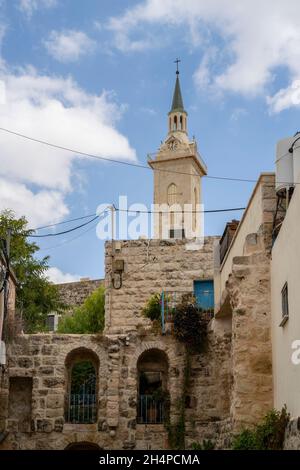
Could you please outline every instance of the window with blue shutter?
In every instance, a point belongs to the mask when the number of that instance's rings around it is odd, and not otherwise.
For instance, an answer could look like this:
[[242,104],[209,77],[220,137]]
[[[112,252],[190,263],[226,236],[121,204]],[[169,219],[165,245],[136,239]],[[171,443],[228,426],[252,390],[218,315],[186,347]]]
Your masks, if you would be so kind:
[[214,287],[213,280],[206,280],[204,281],[194,281],[194,296],[196,300],[198,307],[199,307],[204,310],[210,310],[214,308]]

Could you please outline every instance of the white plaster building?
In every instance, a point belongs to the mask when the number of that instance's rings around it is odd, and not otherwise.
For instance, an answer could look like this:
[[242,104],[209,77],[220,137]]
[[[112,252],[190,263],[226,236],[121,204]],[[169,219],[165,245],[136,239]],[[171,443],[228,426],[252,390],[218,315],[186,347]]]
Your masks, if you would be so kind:
[[279,233],[274,243],[272,251],[271,274],[272,326],[273,363],[274,379],[274,404],[276,408],[281,408],[285,403],[293,417],[300,416],[300,363],[300,352],[292,357],[295,350],[300,351],[300,290],[299,286],[300,274],[300,225],[299,221],[300,209],[300,187],[297,186],[292,197],[284,220]]

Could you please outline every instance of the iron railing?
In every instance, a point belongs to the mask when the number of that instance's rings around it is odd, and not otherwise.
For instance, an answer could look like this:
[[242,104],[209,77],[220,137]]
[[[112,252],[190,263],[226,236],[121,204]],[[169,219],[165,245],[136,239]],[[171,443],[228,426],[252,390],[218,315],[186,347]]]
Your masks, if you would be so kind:
[[161,424],[164,422],[165,414],[165,409],[164,402],[155,398],[151,395],[140,395],[138,402],[138,411],[137,422],[140,424]]
[[65,418],[67,422],[75,424],[90,424],[96,422],[97,415],[96,398],[96,394],[85,394],[82,393],[78,394],[70,394],[68,398],[68,403],[67,410]]

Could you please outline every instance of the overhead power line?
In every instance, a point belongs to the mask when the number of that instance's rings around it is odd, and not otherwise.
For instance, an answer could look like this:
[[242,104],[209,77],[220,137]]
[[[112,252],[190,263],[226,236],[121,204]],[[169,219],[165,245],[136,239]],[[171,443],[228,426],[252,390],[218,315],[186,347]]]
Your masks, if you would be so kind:
[[[128,166],[153,171],[149,166],[127,161],[119,160],[88,153],[67,147],[56,144],[43,140],[31,137],[12,130],[6,128],[0,127],[0,131],[2,131],[21,138],[64,151],[70,152],[74,154],[80,155],[95,159]],[[254,179],[240,178],[217,176],[205,175],[206,178],[212,179],[219,180],[255,183],[257,181]],[[200,175],[184,172],[173,170],[169,170],[160,168],[153,170],[159,172],[179,174],[191,176],[200,176]]]
[[99,214],[92,219],[91,220],[80,225],[64,231],[56,233],[50,233],[39,235],[29,235],[29,237],[37,238],[52,237],[61,235],[65,234],[70,233],[91,223],[96,220],[99,216]]
[[[29,231],[36,231],[41,230],[47,228],[54,227],[59,225],[66,224],[71,222],[88,218],[95,216],[95,213],[94,213],[84,216],[77,217],[72,219],[69,219],[59,222],[46,225],[30,229],[27,230]],[[234,208],[216,209],[200,211],[184,211],[187,213],[210,213],[227,212],[244,210],[246,208],[244,207],[237,207],[239,208]],[[132,213],[156,213],[152,211],[141,211],[137,210],[125,209],[115,208],[116,212],[117,211]],[[182,211],[172,211],[172,213],[182,213]],[[162,213],[159,211],[157,211],[157,213]]]
[[[240,211],[245,209],[245,207],[238,207],[240,208],[236,208],[216,209],[199,211],[195,210],[189,211],[181,210],[183,211],[174,211],[170,210],[170,213],[174,214],[179,213],[179,214],[186,213],[218,213],[223,212]],[[141,210],[137,210],[125,209],[115,208],[116,212],[117,211],[132,213],[136,213],[157,214],[161,214],[165,212],[167,211],[157,211],[145,210],[147,211]]]
[[[108,208],[107,208],[99,214],[94,217],[90,220],[84,223],[70,229],[61,232],[55,233],[49,233],[38,235],[29,235],[29,237],[38,238],[53,237],[62,235],[70,233],[83,227],[88,225],[98,219],[102,214],[106,212]],[[185,213],[218,213],[225,212],[240,211],[245,209],[245,207],[240,207],[238,208],[234,208],[218,209],[198,211],[169,211],[174,214],[178,213],[180,214]],[[158,214],[167,213],[163,211],[139,210],[123,209],[114,207],[115,211],[131,213],[140,214],[138,213],[151,214]],[[56,224],[51,224],[40,228],[52,227],[60,224],[65,223],[87,217],[88,216],[82,216],[84,217],[79,217],[75,219],[71,219],[67,221],[60,222]],[[33,229],[28,230],[33,232]]]
[[50,246],[43,248],[42,248],[38,251],[48,251],[53,249],[58,248],[67,244],[69,244],[83,236],[87,233],[94,229],[97,225],[97,223],[95,223],[93,224],[85,230],[73,237],[63,241],[55,245]]
[[[92,154],[67,147],[52,143],[48,141],[43,140],[31,137],[26,135],[6,128],[0,127],[0,131],[2,131],[21,138],[54,148],[65,151],[95,159],[114,163],[133,167],[148,170],[153,170],[148,165],[144,165],[132,162],[129,162],[121,160],[113,159],[109,157],[105,157],[98,155]],[[240,182],[257,183],[257,179],[231,177],[210,175],[203,175],[203,177],[210,179],[219,180]],[[178,171],[168,169],[158,168],[152,171],[186,175],[191,176],[196,176],[200,177],[202,175]],[[278,181],[277,183],[289,185],[295,185],[300,184],[300,182]],[[293,145],[294,145],[296,141],[300,139],[300,137],[294,141],[289,151],[291,154],[294,149]],[[286,156],[288,152],[279,157],[277,161]],[[298,147],[294,147],[297,149]]]
[[53,227],[59,225],[66,224],[75,221],[81,220],[95,216],[95,213],[91,214],[90,214],[83,216],[78,217],[71,219],[70,219],[63,221],[42,226],[34,228],[35,229],[30,229],[28,230],[36,231],[41,230],[47,228]]

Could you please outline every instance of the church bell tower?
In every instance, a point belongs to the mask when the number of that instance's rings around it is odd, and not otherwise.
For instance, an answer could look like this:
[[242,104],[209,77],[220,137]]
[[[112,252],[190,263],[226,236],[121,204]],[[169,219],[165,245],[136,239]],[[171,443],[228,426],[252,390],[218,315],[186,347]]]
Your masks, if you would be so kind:
[[199,213],[201,201],[201,177],[207,174],[207,168],[197,150],[197,144],[195,140],[190,141],[187,132],[187,121],[188,115],[184,108],[180,85],[178,65],[179,60],[177,59],[176,79],[171,108],[168,114],[168,134],[154,158],[149,158],[148,163],[154,172],[154,203],[155,207],[154,230],[154,238],[188,238],[200,236],[200,224],[201,218]]

